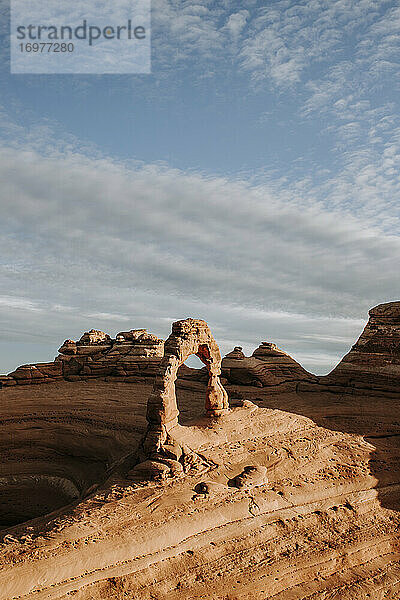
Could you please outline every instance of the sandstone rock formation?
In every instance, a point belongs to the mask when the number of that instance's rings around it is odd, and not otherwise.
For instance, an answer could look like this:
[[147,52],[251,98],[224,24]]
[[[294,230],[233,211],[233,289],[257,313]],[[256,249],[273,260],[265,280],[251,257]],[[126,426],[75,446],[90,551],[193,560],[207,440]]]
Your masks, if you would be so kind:
[[85,332],[82,336],[79,341],[79,345],[84,346],[92,346],[97,344],[100,345],[107,345],[107,346],[111,344],[111,339],[109,335],[99,330],[92,329],[88,332]]
[[205,408],[208,415],[213,416],[221,416],[229,407],[227,393],[223,387],[219,378],[221,371],[221,356],[217,345],[206,322],[202,320],[190,318],[173,323],[171,334],[164,344],[164,356],[160,364],[152,392],[149,398],[147,406],[147,418],[149,425],[147,436],[147,450],[156,450],[158,446],[166,441],[168,434],[178,423],[179,412],[176,401],[175,386],[179,367],[192,355],[197,355],[207,368],[208,374],[208,382],[205,395]]
[[101,377],[109,376],[122,378],[124,380],[140,377],[154,377],[163,353],[163,341],[144,329],[139,329],[118,333],[114,340],[108,335],[96,330],[84,333],[77,343],[66,340],[59,350],[60,354],[55,361],[61,363],[64,377],[69,379]]
[[243,488],[252,488],[250,487],[266,484],[268,483],[267,473],[267,469],[265,466],[253,465],[249,465],[244,468],[242,472],[228,482],[232,487]]
[[15,384],[22,385],[50,383],[63,378],[62,365],[54,362],[52,363],[40,363],[29,365],[23,365],[19,367],[14,371],[8,375],[9,380],[5,382],[5,386],[12,385],[14,381]]
[[[221,369],[223,385],[249,385],[279,391],[317,391],[322,389],[347,393],[358,393],[358,389],[371,390],[377,389],[396,394],[400,388],[400,301],[380,305],[370,310],[370,319],[358,341],[340,363],[327,377],[317,377],[308,372],[285,352],[271,342],[262,342],[249,358],[245,356],[241,347],[237,346],[223,358]],[[0,377],[0,388],[19,385],[50,383],[63,379],[70,381],[97,378],[111,378],[115,381],[133,382],[153,380],[158,372],[164,352],[164,341],[143,329],[134,329],[118,333],[114,340],[104,332],[93,329],[84,333],[78,341],[67,339],[59,349],[59,354],[53,362],[23,365],[11,373]],[[209,379],[208,369],[191,369],[182,363],[179,368],[177,386],[194,391],[204,389]]]
[[369,321],[357,342],[339,364],[326,379],[326,381],[358,387],[364,387],[400,390],[400,302],[390,302],[392,303],[381,304],[369,310]]
[[[226,411],[226,396],[219,383],[219,351],[204,321],[188,320],[175,323],[163,357],[151,355],[158,343],[141,337],[147,332],[122,332],[114,341],[90,331],[82,343],[68,341],[58,362],[62,369],[74,362],[89,368],[107,355],[114,366],[127,354],[133,361],[158,361],[158,379],[153,387],[153,377],[132,377],[132,385],[125,385],[126,377],[77,374],[76,382],[57,379],[44,386],[18,386],[14,377],[0,377],[0,382],[15,382],[12,388],[1,390],[0,412],[0,600],[111,600],[132,599],[184,600],[209,598],[213,600],[318,600],[399,600],[400,596],[400,426],[399,403],[386,393],[389,383],[395,390],[398,380],[398,304],[373,308],[370,323],[350,354],[352,359],[338,366],[337,383],[328,389],[303,377],[290,392],[285,387],[304,375],[274,347],[264,344],[248,359],[238,347],[226,357],[226,374],[235,378],[238,370],[250,360],[283,383],[254,388],[236,382],[237,401]],[[221,418],[201,418],[206,392],[202,372],[184,368],[184,387],[172,387],[178,365],[190,352],[200,355],[210,379],[206,406]],[[167,437],[161,448],[142,458],[143,439],[147,432]],[[349,399],[341,390],[354,389],[353,380],[360,382],[357,399]],[[39,381],[35,369],[26,369],[23,381]],[[31,365],[45,374],[46,366]],[[311,386],[320,393],[307,393]],[[180,423],[176,424],[178,405]],[[150,398],[146,417],[146,399]]]
[[6,375],[0,375],[0,389],[4,387],[9,387],[15,385],[16,385],[16,381],[13,377]]
[[3,529],[0,533],[0,600],[150,600],[226,599],[277,600],[399,600],[400,590],[400,487],[399,408],[392,398],[361,396],[355,402],[343,402],[342,394],[272,393],[266,388],[239,387],[248,405],[234,407],[220,419],[196,420],[204,403],[204,392],[177,391],[183,428],[191,435],[192,446],[212,467],[170,480],[175,463],[152,462],[142,465],[142,474],[148,481],[136,480],[112,467],[137,448],[146,428],[145,401],[152,389],[150,384],[113,382],[93,379],[83,382],[58,381],[45,386],[17,386],[2,390],[0,412],[0,520]]
[[79,341],[65,340],[59,350],[59,354],[53,362],[23,365],[18,368],[7,376],[0,377],[0,383],[2,387],[46,383],[50,383],[60,379],[74,380],[104,377],[112,377],[122,381],[136,381],[140,378],[154,378],[163,354],[163,340],[143,329],[138,329],[118,333],[115,339],[101,331],[92,329],[82,335]]
[[58,350],[60,354],[65,355],[76,355],[77,353],[77,344],[74,340],[68,339],[67,339]]
[[231,384],[252,385],[259,387],[294,389],[299,381],[312,381],[317,378],[308,372],[286,353],[278,348],[275,344],[267,342],[262,342],[260,346],[254,351],[252,357],[245,357],[240,346],[235,347],[233,351],[227,354],[222,361],[222,374]]
[[329,375],[319,378],[313,385],[301,384],[300,391],[317,391],[323,389],[348,393],[374,392],[379,391],[395,394],[400,393],[400,302],[391,302],[376,306],[369,311],[369,320],[357,342]]

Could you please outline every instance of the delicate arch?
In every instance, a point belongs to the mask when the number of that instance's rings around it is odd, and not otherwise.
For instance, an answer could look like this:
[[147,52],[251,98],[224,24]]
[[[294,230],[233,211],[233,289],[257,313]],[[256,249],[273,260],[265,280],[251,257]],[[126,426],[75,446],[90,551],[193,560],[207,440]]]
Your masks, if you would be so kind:
[[229,408],[228,396],[219,379],[221,371],[221,357],[219,349],[206,322],[202,320],[190,318],[173,323],[171,334],[165,343],[164,350],[164,356],[161,362],[154,386],[147,403],[147,418],[149,425],[149,431],[157,432],[163,442],[170,430],[177,425],[179,412],[176,401],[175,384],[178,369],[187,359],[192,354],[197,355],[205,365],[209,374],[209,379],[206,392],[205,405],[207,414],[217,417]]

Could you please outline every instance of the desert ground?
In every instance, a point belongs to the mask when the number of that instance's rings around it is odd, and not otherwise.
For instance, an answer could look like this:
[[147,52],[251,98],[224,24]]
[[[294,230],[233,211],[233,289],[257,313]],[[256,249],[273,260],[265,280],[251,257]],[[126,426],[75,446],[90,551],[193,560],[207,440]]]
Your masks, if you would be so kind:
[[[238,347],[221,362],[218,348],[205,321],[189,319],[175,323],[166,343],[140,329],[122,333],[114,340],[96,330],[84,333],[79,343],[67,340],[61,348],[62,372],[59,362],[23,367],[6,377],[0,393],[0,600],[189,600],[196,599],[243,600],[395,600],[400,598],[400,395],[398,391],[400,302],[374,308],[363,334],[337,368],[326,379],[313,377],[273,344],[265,342],[247,359]],[[186,369],[175,379],[179,366],[188,354],[197,352],[206,366],[205,372]]]
[[[274,394],[253,387],[237,386],[230,390],[231,412],[220,419],[203,418],[204,392],[179,388],[177,393],[181,425],[203,462],[184,477],[138,483],[125,478],[145,425],[145,407],[152,386],[92,381],[9,388],[1,391],[1,434],[2,472],[16,474],[15,494],[4,485],[1,505],[3,529],[1,552],[0,597],[38,600],[62,598],[89,599],[267,599],[400,599],[400,414],[393,397],[337,396],[331,393]],[[265,465],[267,481],[247,488],[230,487],[232,479],[250,465]],[[69,487],[85,490],[70,505],[47,516],[10,528],[11,522],[28,518],[67,501]],[[46,482],[39,479],[40,473],[60,478],[60,498],[46,490]],[[34,474],[37,478],[36,493],[30,480],[24,489],[17,477]],[[207,483],[207,493],[197,492],[199,483]]]

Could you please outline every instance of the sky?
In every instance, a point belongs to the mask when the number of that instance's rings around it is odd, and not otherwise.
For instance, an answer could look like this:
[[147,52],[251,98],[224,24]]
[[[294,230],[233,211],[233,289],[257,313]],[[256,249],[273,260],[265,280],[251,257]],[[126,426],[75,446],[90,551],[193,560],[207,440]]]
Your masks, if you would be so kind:
[[207,320],[223,353],[240,344],[248,355],[263,341],[274,341],[310,371],[320,374],[329,372],[359,337],[373,305],[400,299],[399,263],[400,145],[400,2],[380,0],[342,0],[152,1],[152,73],[132,75],[11,75],[9,53],[9,5],[0,0],[1,53],[0,58],[0,374],[9,372],[20,364],[53,359],[65,338],[77,339],[91,327],[112,334],[141,326],[165,339],[173,321],[191,316]]

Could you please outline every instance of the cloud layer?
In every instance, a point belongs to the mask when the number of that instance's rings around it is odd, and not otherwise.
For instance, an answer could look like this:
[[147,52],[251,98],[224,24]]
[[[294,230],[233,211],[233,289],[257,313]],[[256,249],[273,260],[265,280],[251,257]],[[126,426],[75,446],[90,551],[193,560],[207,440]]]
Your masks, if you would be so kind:
[[399,297],[397,267],[400,256],[400,239],[386,230],[370,213],[352,215],[345,205],[332,208],[310,201],[310,191],[281,190],[276,186],[181,172],[158,165],[129,165],[102,158],[93,159],[73,152],[63,158],[42,156],[33,150],[25,151],[3,148],[0,154],[3,208],[0,275],[6,294],[0,297],[0,326],[7,340],[32,339],[57,343],[67,336],[77,337],[87,327],[111,329],[114,334],[119,328],[144,326],[166,336],[172,320],[192,315],[208,319],[225,351],[238,342],[250,350],[264,338],[278,342],[313,370],[328,370],[358,334],[370,305]]
[[[19,98],[9,96],[9,110],[0,109],[3,143],[0,149],[0,191],[2,203],[0,326],[0,371],[17,366],[12,344],[20,343],[25,360],[45,359],[66,336],[76,338],[90,326],[114,333],[127,327],[146,327],[165,337],[173,319],[196,315],[209,321],[224,352],[239,342],[249,352],[263,339],[277,342],[313,371],[325,372],[332,368],[359,334],[371,305],[400,298],[399,276],[400,120],[398,106],[400,9],[392,0],[291,0],[232,2],[153,0],[153,76],[147,79],[29,78],[5,83]],[[203,159],[208,172],[197,172],[198,155],[189,148],[203,141],[202,155],[218,134],[227,140],[217,147],[229,166],[230,139],[242,150],[238,161],[252,173],[222,177],[214,175],[215,153]],[[117,155],[121,144],[139,154],[150,138],[164,141],[158,130],[165,131],[167,154],[159,154],[155,142],[148,164],[123,162]],[[95,144],[107,146],[114,133],[107,123],[120,109],[124,130],[109,158],[101,154]],[[155,161],[161,156],[179,156],[189,154],[180,164],[193,166],[193,171],[175,169]],[[59,125],[50,120],[47,92],[54,102],[65,103]],[[68,131],[90,131],[90,124],[95,132],[87,143],[68,135]],[[189,131],[189,145],[183,144],[185,121],[199,123]],[[137,122],[151,109],[152,118],[142,132]],[[213,131],[228,114],[224,128]],[[8,35],[6,17],[0,25]],[[1,12],[6,15],[5,3],[0,0]]]

